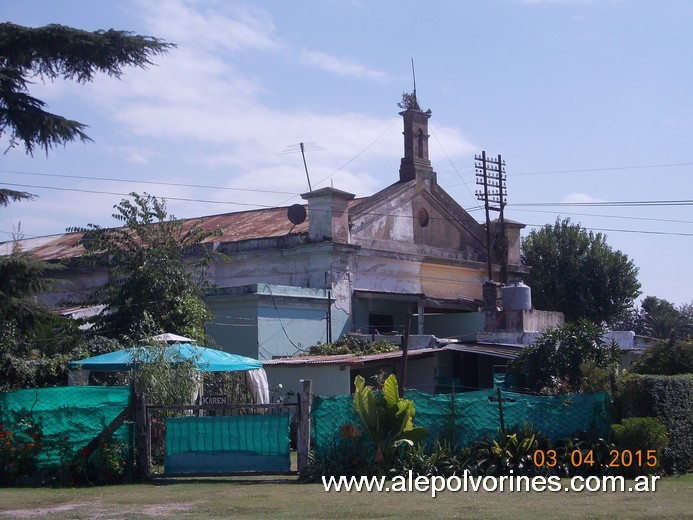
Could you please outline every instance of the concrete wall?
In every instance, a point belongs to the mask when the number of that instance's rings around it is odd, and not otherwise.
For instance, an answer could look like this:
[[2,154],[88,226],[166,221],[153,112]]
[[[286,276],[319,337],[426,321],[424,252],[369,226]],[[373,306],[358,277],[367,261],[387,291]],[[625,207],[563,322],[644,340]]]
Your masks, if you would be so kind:
[[[207,299],[215,318],[214,322],[207,327],[208,334],[213,337],[219,348],[226,351],[258,359],[270,359],[281,356],[291,356],[321,341],[325,342],[327,334],[327,323],[326,319],[328,298],[325,290],[265,284],[255,284],[218,290]],[[342,330],[346,318],[343,312],[333,311],[333,326],[336,331]]]
[[[436,375],[438,371],[438,353],[425,357],[409,358],[407,365],[407,374],[405,380],[405,387],[409,389],[415,389],[430,393],[434,393]],[[370,362],[363,366],[352,366],[351,373],[351,381],[359,374],[365,379],[367,384],[374,384],[373,377],[384,371],[385,375],[395,374],[399,381],[401,373],[401,357],[375,362]]]
[[214,316],[214,323],[206,326],[206,331],[215,341],[218,349],[231,353],[237,354],[259,360],[258,343],[258,318],[257,311],[258,299],[256,294],[235,294],[207,298],[207,303]]
[[466,313],[442,314],[425,315],[424,332],[427,334],[432,334],[439,338],[473,335],[484,330],[485,317],[483,312],[470,312]]
[[[351,394],[350,368],[331,364],[329,365],[263,365],[267,374],[270,391],[270,397],[273,402],[281,395],[291,402],[295,402],[295,395],[302,390],[301,380],[312,379],[312,390],[315,395],[324,396],[347,395]],[[277,391],[277,384],[283,385],[281,391]]]
[[504,311],[503,316],[505,320],[505,330],[509,331],[526,332],[544,332],[552,328],[558,327],[564,324],[564,317],[563,313],[550,311],[543,311],[533,309],[529,310],[520,310]]
[[482,300],[483,284],[488,277],[482,269],[475,269],[454,265],[447,265],[436,263],[424,263],[421,267],[421,291],[431,298],[443,298],[454,299],[460,296]]

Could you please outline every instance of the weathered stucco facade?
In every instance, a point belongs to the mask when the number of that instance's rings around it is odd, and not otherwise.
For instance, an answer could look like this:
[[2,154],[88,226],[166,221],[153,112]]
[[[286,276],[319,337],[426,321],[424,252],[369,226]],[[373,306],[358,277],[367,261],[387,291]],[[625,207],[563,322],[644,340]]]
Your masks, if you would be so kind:
[[[354,195],[334,188],[324,188],[303,194],[307,218],[289,221],[286,207],[215,215],[185,221],[220,233],[207,244],[226,258],[210,267],[209,276],[216,288],[206,299],[216,318],[207,330],[223,350],[261,359],[293,355],[318,342],[334,341],[346,332],[402,332],[408,327],[412,334],[461,334],[480,323],[468,313],[477,313],[483,306],[483,284],[488,280],[485,229],[437,184],[437,179],[428,157],[428,120],[431,113],[409,108],[401,113],[404,124],[404,155],[393,183],[369,197],[356,199]],[[59,274],[61,280],[44,299],[57,308],[63,301],[75,305],[108,279],[107,271],[70,267]],[[81,254],[79,233],[27,240],[21,246],[45,260],[68,260]],[[509,279],[521,279],[527,268],[520,265],[519,235],[522,224],[510,223],[507,227],[507,270]],[[494,279],[500,280],[500,259],[491,258]]]

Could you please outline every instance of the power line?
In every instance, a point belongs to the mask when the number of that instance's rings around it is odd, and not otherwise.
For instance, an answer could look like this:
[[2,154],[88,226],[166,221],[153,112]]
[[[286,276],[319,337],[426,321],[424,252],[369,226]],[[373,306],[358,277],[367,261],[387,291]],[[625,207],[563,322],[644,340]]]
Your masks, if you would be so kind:
[[[455,171],[470,195],[474,200],[475,197],[468,185],[468,184],[464,179],[454,163],[447,153],[445,149],[430,125],[429,126],[431,133],[443,152],[443,153],[452,167]],[[472,169],[468,171],[473,171]]]
[[[124,193],[96,190],[92,190],[73,188],[65,188],[49,186],[32,185],[13,183],[6,183],[0,182],[0,185],[22,187],[36,189],[45,189],[61,191],[66,191],[86,193],[112,195],[128,197],[131,193]],[[189,202],[207,203],[212,204],[223,204],[245,206],[250,206],[264,208],[274,208],[275,206],[266,205],[251,203],[245,203],[230,201],[223,201],[203,199],[198,199],[179,197],[173,197],[168,196],[164,197],[160,197],[167,200],[171,200]]]
[[655,206],[686,206],[693,205],[693,200],[646,200],[644,201],[612,201],[590,202],[548,202],[526,203],[518,203],[508,204],[508,206],[519,207],[563,206],[581,206],[604,207],[632,207]]
[[683,163],[676,163],[652,165],[644,165],[622,166],[610,167],[590,168],[584,169],[562,170],[527,172],[513,173],[512,176],[544,175],[549,174],[576,173],[582,173],[606,171],[614,171],[623,170],[642,169],[667,168],[693,166],[693,162],[685,162]]
[[[633,216],[613,215],[569,212],[561,212],[561,215],[584,216],[590,217],[611,218],[616,219],[635,220],[659,222],[676,223],[693,224],[693,221],[689,220],[664,219],[660,218],[637,217]],[[556,213],[552,211],[523,209],[518,209],[514,211],[523,212],[539,213],[552,214]]]
[[[336,174],[364,153],[387,133],[394,124],[395,124],[396,120],[392,120],[394,121],[363,149],[350,159],[335,170],[332,173],[321,179],[316,183],[316,186],[319,185]],[[288,202],[293,199],[300,194],[294,194],[293,196],[281,202],[279,205],[280,206]]]
[[[616,232],[629,233],[639,234],[662,235],[684,236],[688,236],[693,237],[693,233],[666,232],[658,231],[633,230],[621,229],[596,228],[580,226],[584,229],[591,231]],[[551,224],[526,224],[527,227],[538,228],[542,228]]]
[[64,174],[57,174],[33,172],[5,170],[0,170],[0,173],[7,173],[23,175],[37,176],[57,178],[65,178],[87,180],[105,181],[112,182],[120,182],[155,185],[207,189],[235,191],[264,193],[290,195],[293,195],[293,192],[271,190],[244,188],[237,188],[221,186],[191,184],[157,181],[151,181],[136,179],[130,179],[87,176]]
[[[693,205],[693,200],[687,199],[681,200],[653,200],[631,201],[610,201],[588,202],[546,202],[524,203],[508,203],[507,206],[514,207],[555,207],[568,206],[622,207],[665,206],[686,206]],[[102,194],[128,197],[130,193],[115,192],[100,190],[92,190],[76,188],[67,188],[50,186],[0,182],[0,185],[20,187],[36,189],[46,189],[62,191],[70,191],[83,193]],[[217,204],[224,204],[246,206],[251,206],[263,208],[274,208],[281,207],[281,205],[267,205],[230,201],[226,201],[180,197],[172,197],[164,196],[165,199],[178,201]],[[383,214],[379,216],[394,216],[389,214]],[[479,208],[470,208],[468,211],[474,210]],[[377,216],[380,214],[371,214]]]

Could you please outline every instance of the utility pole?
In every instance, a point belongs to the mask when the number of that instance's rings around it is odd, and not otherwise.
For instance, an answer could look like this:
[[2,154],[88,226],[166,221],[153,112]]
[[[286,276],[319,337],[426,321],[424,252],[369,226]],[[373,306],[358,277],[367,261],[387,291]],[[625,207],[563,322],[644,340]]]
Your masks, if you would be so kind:
[[476,184],[484,187],[483,191],[477,190],[475,194],[477,199],[484,202],[486,223],[486,239],[487,259],[488,279],[492,281],[492,249],[490,211],[499,212],[500,242],[499,258],[501,265],[501,281],[507,284],[507,241],[505,233],[504,214],[504,208],[507,203],[507,195],[505,163],[500,155],[495,158],[487,157],[483,150],[481,156],[475,154]]

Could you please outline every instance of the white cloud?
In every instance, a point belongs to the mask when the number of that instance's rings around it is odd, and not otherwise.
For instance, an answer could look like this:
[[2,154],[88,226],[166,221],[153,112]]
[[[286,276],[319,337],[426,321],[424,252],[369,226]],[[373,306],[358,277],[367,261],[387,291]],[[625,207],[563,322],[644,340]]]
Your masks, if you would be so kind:
[[340,58],[323,52],[303,50],[299,56],[300,62],[306,65],[311,66],[346,77],[369,79],[379,81],[385,81],[389,78],[386,73],[368,68],[361,64],[357,60],[350,58]]
[[193,46],[230,51],[236,51],[244,49],[276,49],[279,44],[274,34],[275,28],[270,15],[267,11],[246,6],[241,6],[228,2],[202,2],[178,0],[157,1],[151,0],[144,0],[140,3],[144,9],[144,15],[153,32],[159,37],[183,46]]
[[600,198],[594,197],[584,193],[575,192],[565,196],[561,202],[568,203],[584,203],[605,202],[605,200]]
[[[262,74],[262,67],[247,67],[248,59],[272,65],[273,61],[291,66],[292,53],[278,52],[285,45],[276,34],[271,18],[265,11],[242,9],[225,4],[183,2],[178,0],[162,3],[145,2],[146,31],[179,45],[167,54],[155,58],[156,65],[146,70],[128,69],[120,82],[103,76],[82,87],[79,95],[88,96],[89,102],[119,124],[113,125],[114,134],[127,134],[125,141],[115,135],[107,150],[114,161],[122,161],[123,177],[135,178],[129,167],[149,180],[237,188],[256,191],[237,191],[171,187],[160,185],[128,187],[121,184],[110,192],[146,191],[169,199],[170,212],[182,217],[248,209],[248,204],[263,206],[300,202],[299,194],[308,190],[301,154],[281,155],[288,146],[313,141],[325,150],[306,154],[313,188],[331,185],[359,196],[366,196],[396,181],[402,149],[402,120],[395,116],[381,117],[344,109],[327,112],[309,107],[268,104],[285,85],[275,83],[276,77]],[[337,74],[380,81],[388,76],[348,59],[335,58],[321,52],[303,53],[309,64]],[[65,217],[72,223],[103,222],[111,214],[102,209],[118,202],[121,197],[110,197],[107,205],[101,197],[91,197],[89,202]],[[435,136],[443,145],[447,156],[470,155],[473,148],[458,129],[435,126]],[[229,202],[223,205],[172,200],[174,197]],[[431,138],[431,155],[447,161]],[[273,194],[261,190],[286,191],[295,195]]]
[[582,4],[591,3],[596,0],[517,0],[521,3],[530,4]]

